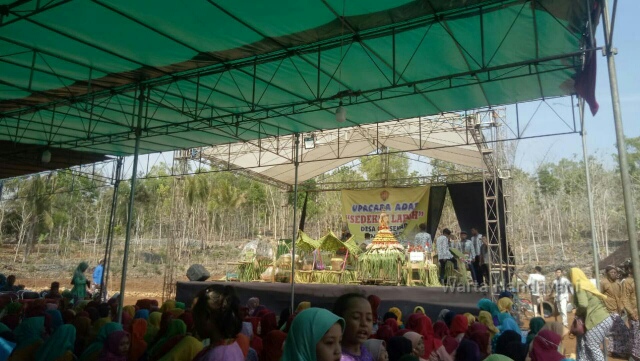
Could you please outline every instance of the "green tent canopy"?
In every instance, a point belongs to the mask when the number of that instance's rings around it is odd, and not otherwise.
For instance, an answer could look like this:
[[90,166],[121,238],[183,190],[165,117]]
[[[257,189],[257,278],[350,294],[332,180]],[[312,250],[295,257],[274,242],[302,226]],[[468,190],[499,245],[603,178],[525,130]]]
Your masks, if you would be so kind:
[[[105,155],[133,155],[136,132],[141,135],[140,154],[231,143],[254,141],[261,138],[340,128],[573,94],[585,51],[593,50],[584,42],[589,20],[588,1],[560,0],[500,0],[340,1],[336,0],[272,1],[195,0],[182,2],[159,0],[88,0],[16,1],[0,0],[2,19],[0,26],[0,141]],[[342,104],[347,112],[345,123],[337,123],[334,111]]]

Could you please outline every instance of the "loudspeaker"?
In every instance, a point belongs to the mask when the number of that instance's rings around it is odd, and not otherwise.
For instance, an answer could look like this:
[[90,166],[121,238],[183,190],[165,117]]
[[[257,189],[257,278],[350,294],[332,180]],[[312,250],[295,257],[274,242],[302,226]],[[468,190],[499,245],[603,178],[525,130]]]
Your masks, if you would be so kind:
[[205,281],[210,277],[210,273],[205,269],[203,265],[199,264],[193,264],[188,268],[187,272],[187,276],[190,281],[198,281],[200,282]]

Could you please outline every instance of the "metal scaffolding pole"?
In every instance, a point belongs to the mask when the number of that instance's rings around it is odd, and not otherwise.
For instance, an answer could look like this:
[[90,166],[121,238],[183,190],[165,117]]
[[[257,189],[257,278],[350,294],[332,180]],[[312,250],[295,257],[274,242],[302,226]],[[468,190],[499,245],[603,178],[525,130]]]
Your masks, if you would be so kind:
[[[611,32],[608,5],[608,1],[602,1],[603,9],[602,13],[605,44],[605,53],[607,60],[610,87],[611,93],[618,154],[618,159],[621,176],[626,221],[631,253],[631,259],[633,267],[633,278],[640,281],[640,256],[638,252],[636,221],[634,210],[632,189],[627,158],[626,144],[622,120],[615,61],[614,55],[616,51],[612,46]],[[637,304],[640,309],[640,287],[636,287],[635,291]]]
[[589,209],[590,222],[592,237],[592,248],[594,263],[594,276],[596,280],[596,284],[599,289],[600,286],[600,280],[598,276],[599,272],[599,247],[597,241],[596,225],[595,220],[593,197],[590,176],[589,164],[587,147],[586,136],[587,134],[585,129],[584,116],[584,100],[579,98],[579,109],[581,128],[581,135],[583,155],[583,159],[585,171],[587,193]]
[[297,228],[297,224],[296,220],[297,216],[297,203],[298,185],[299,147],[299,135],[297,132],[295,135],[294,163],[295,169],[294,182],[293,193],[294,197],[293,206],[293,224],[292,231],[293,229],[292,248],[291,275],[291,311],[293,312],[295,309],[295,265],[296,259],[295,259]]
[[119,302],[117,319],[121,324],[124,303],[126,279],[128,262],[129,248],[131,237],[131,226],[133,215],[135,192],[135,186],[137,175],[137,169],[139,154],[139,149],[141,134],[142,133],[143,113],[145,96],[144,87],[142,86],[139,91],[138,102],[138,114],[137,125],[135,131],[135,146],[131,180],[131,186],[129,198],[129,206],[127,212],[127,221],[122,271]]
[[123,157],[117,157],[116,170],[114,180],[114,185],[111,208],[109,217],[109,221],[105,246],[105,254],[103,258],[103,271],[101,281],[101,286],[100,290],[101,294],[100,298],[106,303],[108,284],[108,277],[110,268],[112,244],[113,242],[113,235],[114,221],[117,207],[118,193],[121,177],[123,161]]

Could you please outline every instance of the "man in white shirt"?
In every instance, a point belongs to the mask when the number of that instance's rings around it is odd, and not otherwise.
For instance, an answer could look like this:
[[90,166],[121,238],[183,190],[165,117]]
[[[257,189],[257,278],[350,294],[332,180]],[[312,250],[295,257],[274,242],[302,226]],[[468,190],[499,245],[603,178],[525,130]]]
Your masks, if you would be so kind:
[[460,231],[460,240],[462,248],[461,250],[465,256],[465,261],[471,273],[474,284],[477,280],[474,263],[476,254],[475,249],[471,240],[467,238],[467,233],[464,231]]
[[473,227],[471,230],[471,237],[470,239],[474,249],[475,254],[473,262],[473,266],[475,269],[476,276],[480,284],[481,273],[480,270],[481,262],[480,260],[482,243],[482,235],[478,231],[477,227]]
[[534,308],[534,316],[537,317],[541,314],[540,309],[541,303],[543,299],[545,287],[546,279],[542,273],[542,269],[540,266],[536,266],[533,273],[528,276],[527,285],[531,292],[532,304]]
[[426,252],[431,252],[432,244],[432,240],[431,236],[427,231],[427,227],[425,223],[421,223],[419,226],[419,231],[416,235],[414,241],[414,246],[423,248]]
[[442,235],[436,240],[436,250],[440,266],[440,282],[443,286],[444,284],[445,266],[447,261],[451,261],[457,270],[457,263],[450,251],[449,242],[451,235],[451,231],[446,228],[442,231]]
[[567,309],[567,303],[571,294],[573,293],[572,286],[569,280],[565,277],[563,277],[562,269],[558,268],[555,272],[556,278],[553,282],[552,291],[555,295],[555,300],[556,308],[558,312],[562,318],[563,325],[568,328]]

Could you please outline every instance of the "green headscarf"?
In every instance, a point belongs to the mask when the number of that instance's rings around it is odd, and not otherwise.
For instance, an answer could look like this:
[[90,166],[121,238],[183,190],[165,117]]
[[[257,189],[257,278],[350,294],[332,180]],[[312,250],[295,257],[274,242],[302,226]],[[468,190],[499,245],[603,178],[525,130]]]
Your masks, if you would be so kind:
[[73,352],[76,338],[76,331],[75,326],[68,324],[59,327],[44,343],[37,351],[35,357],[35,361],[55,361],[69,351]]
[[15,351],[25,348],[33,344],[38,341],[42,341],[42,336],[45,331],[45,317],[31,317],[25,319],[18,325],[14,331],[17,340],[17,344],[14,350]]
[[162,349],[166,342],[176,336],[182,336],[186,335],[187,328],[185,323],[181,320],[177,319],[173,319],[170,323],[165,334],[158,341],[149,351],[149,356],[156,356],[155,354]]
[[113,322],[110,322],[102,326],[94,342],[89,345],[78,360],[83,361],[91,360],[98,357],[97,356],[102,350],[107,339],[110,334],[116,331],[122,331],[123,329],[121,324]]
[[159,312],[153,312],[149,315],[147,327],[147,331],[144,337],[145,343],[146,341],[149,346],[155,338],[159,330],[162,314]]
[[544,326],[546,322],[543,318],[539,317],[535,317],[530,320],[529,325],[529,332],[527,335],[527,346],[531,343],[538,333]]
[[477,307],[481,310],[490,312],[493,317],[498,317],[501,313],[498,308],[496,304],[490,300],[485,298],[483,298],[478,302]]
[[316,308],[308,308],[297,315],[294,319],[291,326],[290,331],[287,336],[281,361],[316,361],[316,346],[325,334],[335,323],[339,323],[344,331],[345,324],[344,320],[326,309]]
[[181,302],[176,302],[175,304],[175,308],[183,310],[187,309],[186,308],[186,307],[185,303]]

